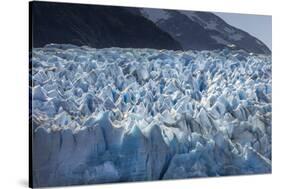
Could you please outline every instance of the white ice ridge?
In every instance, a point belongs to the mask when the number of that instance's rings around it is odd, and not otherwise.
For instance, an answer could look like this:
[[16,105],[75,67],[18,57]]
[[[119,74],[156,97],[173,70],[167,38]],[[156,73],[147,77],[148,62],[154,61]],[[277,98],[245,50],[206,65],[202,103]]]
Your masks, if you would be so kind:
[[263,173],[271,173],[271,92],[272,81],[271,70],[271,56],[253,54],[242,51],[231,51],[227,49],[214,51],[176,51],[145,49],[130,49],[114,48],[98,49],[68,45],[49,44],[42,48],[32,49],[32,111],[33,139],[33,164],[34,186],[49,186],[144,180],[150,180]]

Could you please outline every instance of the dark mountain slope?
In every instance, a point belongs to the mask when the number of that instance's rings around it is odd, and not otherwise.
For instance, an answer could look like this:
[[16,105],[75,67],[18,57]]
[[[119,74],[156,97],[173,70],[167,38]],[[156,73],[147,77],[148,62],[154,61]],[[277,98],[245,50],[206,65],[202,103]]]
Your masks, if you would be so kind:
[[136,15],[131,13],[124,8],[120,7],[76,4],[43,2],[32,2],[33,45],[33,47],[40,47],[50,43],[68,43],[78,45],[86,45],[97,48],[118,47],[146,48],[165,49],[171,49],[176,50],[181,49],[181,45],[177,42],[168,34],[160,29],[151,21],[140,15]]
[[270,54],[271,52],[269,48],[259,40],[246,32],[232,26],[228,24],[219,17],[212,13],[206,12],[188,11],[157,9],[142,8],[142,9],[131,8],[130,12],[138,15],[142,15],[148,19],[152,21],[160,28],[168,33],[176,40],[180,43],[185,50],[191,49],[202,50],[208,50],[224,48],[226,47],[236,49],[242,49],[249,52],[265,54]]

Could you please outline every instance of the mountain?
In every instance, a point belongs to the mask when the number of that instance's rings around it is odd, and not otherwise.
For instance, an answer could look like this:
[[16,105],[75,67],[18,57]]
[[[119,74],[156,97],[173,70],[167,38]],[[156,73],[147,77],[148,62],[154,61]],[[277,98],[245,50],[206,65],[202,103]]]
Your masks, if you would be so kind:
[[171,49],[175,50],[182,49],[180,44],[171,37],[170,35],[163,31],[151,21],[140,15],[133,14],[124,8],[112,6],[96,6],[78,4],[43,2],[31,2],[32,16],[31,15],[32,28],[32,39],[33,47],[41,47],[50,43],[68,43],[81,46],[86,45],[97,48],[116,47],[120,47],[166,49]]
[[31,2],[32,16],[31,18],[32,26],[33,47],[41,47],[50,43],[68,43],[80,46],[85,45],[97,48],[117,47],[126,48],[147,48],[177,50],[207,50],[222,49],[227,47],[233,49],[242,49],[248,52],[263,54],[271,54],[270,49],[258,39],[243,31],[228,24],[219,17],[212,13],[204,12],[169,10],[164,9],[134,8],[109,6],[74,4],[65,3],[37,2]]
[[157,9],[141,8],[143,9],[134,8],[136,9],[130,8],[130,12],[135,12],[136,15],[142,15],[148,19],[152,21],[160,28],[164,31],[168,33],[177,41],[181,44],[184,50],[194,49],[199,50],[210,50],[224,48],[226,47],[234,49],[242,49],[248,52],[258,53],[263,54],[271,54],[270,49],[262,42],[258,39],[252,36],[246,32],[227,24],[224,20],[212,13],[205,12],[189,11],[181,11],[173,10]]

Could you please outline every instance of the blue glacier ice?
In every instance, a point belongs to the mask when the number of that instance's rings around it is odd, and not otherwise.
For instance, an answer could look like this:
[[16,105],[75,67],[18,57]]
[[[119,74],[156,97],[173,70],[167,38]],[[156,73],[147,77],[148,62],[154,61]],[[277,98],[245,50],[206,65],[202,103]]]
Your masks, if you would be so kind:
[[207,51],[180,51],[145,49],[115,48],[96,49],[85,46],[80,47],[66,44],[49,44],[42,48],[33,48],[31,61],[32,67],[32,97],[33,183],[35,187],[117,182],[188,178],[267,173],[271,173],[271,95],[272,91],[271,56],[249,53],[242,51],[221,50]]

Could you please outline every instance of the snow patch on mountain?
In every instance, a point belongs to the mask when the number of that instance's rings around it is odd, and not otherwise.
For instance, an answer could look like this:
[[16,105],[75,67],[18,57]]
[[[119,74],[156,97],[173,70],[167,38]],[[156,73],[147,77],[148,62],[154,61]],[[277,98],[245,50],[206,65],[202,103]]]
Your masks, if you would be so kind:
[[229,38],[233,40],[238,41],[242,39],[243,39],[243,35],[239,34],[240,33],[236,33],[234,34],[229,36]]
[[218,30],[218,24],[216,19],[215,18],[206,20],[206,19],[201,18],[200,16],[200,12],[190,11],[178,11],[182,14],[186,16],[192,20],[193,21],[198,23],[206,29],[213,30]]
[[229,44],[227,41],[218,36],[212,36],[210,37],[214,39],[218,42],[216,43],[227,45]]
[[150,9],[146,8],[144,9],[140,9],[141,13],[147,18],[152,21],[156,23],[157,21],[158,23],[158,21],[163,19],[164,20],[168,19],[170,16],[168,12],[164,10],[160,9]]

